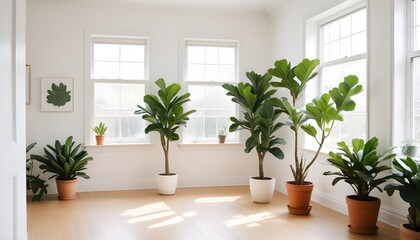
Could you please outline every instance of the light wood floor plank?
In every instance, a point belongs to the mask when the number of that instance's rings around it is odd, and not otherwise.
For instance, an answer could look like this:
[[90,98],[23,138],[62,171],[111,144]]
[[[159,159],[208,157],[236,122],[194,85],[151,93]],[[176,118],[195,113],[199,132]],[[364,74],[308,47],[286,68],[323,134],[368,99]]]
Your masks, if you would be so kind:
[[271,204],[256,204],[251,201],[248,187],[236,187],[186,188],[177,190],[176,196],[164,196],[158,195],[156,190],[116,191],[78,193],[78,199],[70,201],[57,201],[55,195],[50,195],[40,202],[28,202],[28,232],[29,240],[116,240],[129,240],[133,239],[158,240],[168,239],[183,240],[245,240],[249,239],[266,240],[274,239],[297,240],[362,240],[367,239],[394,240],[398,239],[398,229],[380,222],[378,234],[372,236],[364,236],[349,233],[347,229],[348,219],[345,215],[338,213],[320,205],[313,203],[313,209],[310,216],[298,216],[287,214],[287,200],[285,196],[276,192]]

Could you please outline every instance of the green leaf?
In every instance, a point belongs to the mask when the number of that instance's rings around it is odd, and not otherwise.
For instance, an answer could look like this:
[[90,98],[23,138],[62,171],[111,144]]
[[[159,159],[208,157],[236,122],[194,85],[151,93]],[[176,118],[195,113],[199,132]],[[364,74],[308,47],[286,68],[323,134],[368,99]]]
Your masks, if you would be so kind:
[[306,125],[302,125],[301,128],[309,135],[313,137],[316,137],[317,135],[317,130],[312,125],[308,124]]
[[61,82],[57,86],[54,82],[53,84],[52,82],[51,89],[47,90],[48,96],[47,94],[46,100],[47,98],[47,103],[51,104],[57,107],[61,107],[66,105],[66,103],[71,101],[71,94],[70,96],[71,91],[67,91],[67,85],[66,85]]

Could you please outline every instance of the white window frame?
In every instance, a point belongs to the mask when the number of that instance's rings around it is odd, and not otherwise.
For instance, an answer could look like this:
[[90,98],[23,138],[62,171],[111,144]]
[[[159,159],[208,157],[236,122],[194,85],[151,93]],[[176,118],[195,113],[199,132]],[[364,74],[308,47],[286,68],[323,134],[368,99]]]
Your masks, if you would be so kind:
[[[124,34],[112,32],[100,33],[90,30],[86,30],[85,33],[85,104],[85,145],[89,146],[94,145],[95,139],[92,129],[94,126],[94,84],[97,83],[135,83],[144,84],[146,94],[150,93],[149,68],[149,40],[147,37],[137,36],[130,34]],[[114,79],[94,79],[93,74],[93,47],[95,42],[108,43],[117,43],[122,44],[126,43],[131,44],[144,44],[145,48],[144,77],[145,79],[134,80]],[[145,137],[137,139],[127,138],[121,138],[116,142],[112,142],[106,145],[114,145],[143,143],[150,143],[149,135],[145,135]],[[139,104],[142,104],[142,99],[139,99]],[[139,115],[139,121],[141,121],[141,117]]]
[[[215,39],[185,38],[181,47],[183,59],[181,60],[182,64],[182,72],[183,88],[186,92],[189,85],[220,86],[222,89],[222,85],[226,82],[216,82],[194,81],[187,81],[188,73],[188,46],[196,46],[231,47],[235,47],[235,78],[234,82],[230,82],[228,83],[235,84],[239,82],[239,41],[235,40]],[[183,131],[181,140],[182,144],[217,144],[217,135],[214,139],[212,138],[201,138],[194,141],[188,141],[186,137],[186,131]],[[239,143],[240,134],[237,130],[234,137],[230,139],[227,139],[229,143]],[[235,104],[235,117],[239,117],[239,108],[237,104]],[[228,134],[232,134],[228,131],[230,125],[226,126]],[[188,122],[187,125],[188,128]]]
[[[306,19],[305,42],[305,49],[306,57],[311,59],[314,58],[320,58],[321,62],[318,68],[318,75],[316,80],[312,81],[306,89],[304,98],[306,102],[322,93],[322,68],[335,65],[359,60],[366,59],[366,87],[369,86],[368,61],[368,21],[366,24],[366,30],[367,34],[366,39],[366,52],[348,57],[331,60],[326,63],[322,61],[323,57],[322,45],[323,43],[321,27],[326,24],[353,13],[366,7],[366,2],[363,0],[349,0],[331,7],[313,16]],[[313,141],[306,136],[300,140],[305,149],[314,149],[313,144],[309,143]],[[368,138],[369,128],[368,121],[369,123],[369,117],[368,104],[366,104],[366,138]],[[328,152],[331,146],[324,146],[323,148]],[[366,102],[369,96],[366,92]],[[363,90],[367,92],[367,89]]]

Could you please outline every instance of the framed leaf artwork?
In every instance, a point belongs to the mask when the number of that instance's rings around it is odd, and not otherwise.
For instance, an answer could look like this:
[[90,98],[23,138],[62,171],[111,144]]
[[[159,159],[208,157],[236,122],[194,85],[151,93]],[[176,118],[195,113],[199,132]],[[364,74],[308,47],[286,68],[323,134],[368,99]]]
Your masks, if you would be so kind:
[[58,112],[69,112],[73,111],[74,99],[73,78],[41,78],[41,111]]

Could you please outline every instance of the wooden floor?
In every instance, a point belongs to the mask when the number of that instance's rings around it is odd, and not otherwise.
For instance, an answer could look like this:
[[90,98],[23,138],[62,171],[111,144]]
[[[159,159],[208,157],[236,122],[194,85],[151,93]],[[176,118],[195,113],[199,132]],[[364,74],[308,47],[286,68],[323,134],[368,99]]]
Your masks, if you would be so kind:
[[317,204],[312,204],[313,208],[310,216],[296,216],[288,214],[286,204],[286,196],[276,192],[273,201],[268,204],[255,204],[250,199],[248,187],[213,187],[211,188],[190,188],[178,189],[176,195],[170,196],[164,196],[158,195],[156,190],[120,191],[78,193],[78,199],[70,201],[57,201],[55,195],[50,195],[41,202],[36,203],[28,202],[28,232],[29,240],[64,240],[68,239],[89,240],[129,240],[134,239],[151,240],[155,239],[196,240],[228,240],[245,239],[268,240],[272,239],[293,240],[344,240],[375,239],[385,240],[398,239],[398,229],[382,223],[378,223],[379,231],[375,236],[362,236],[349,233],[347,229],[348,220],[346,216]]

